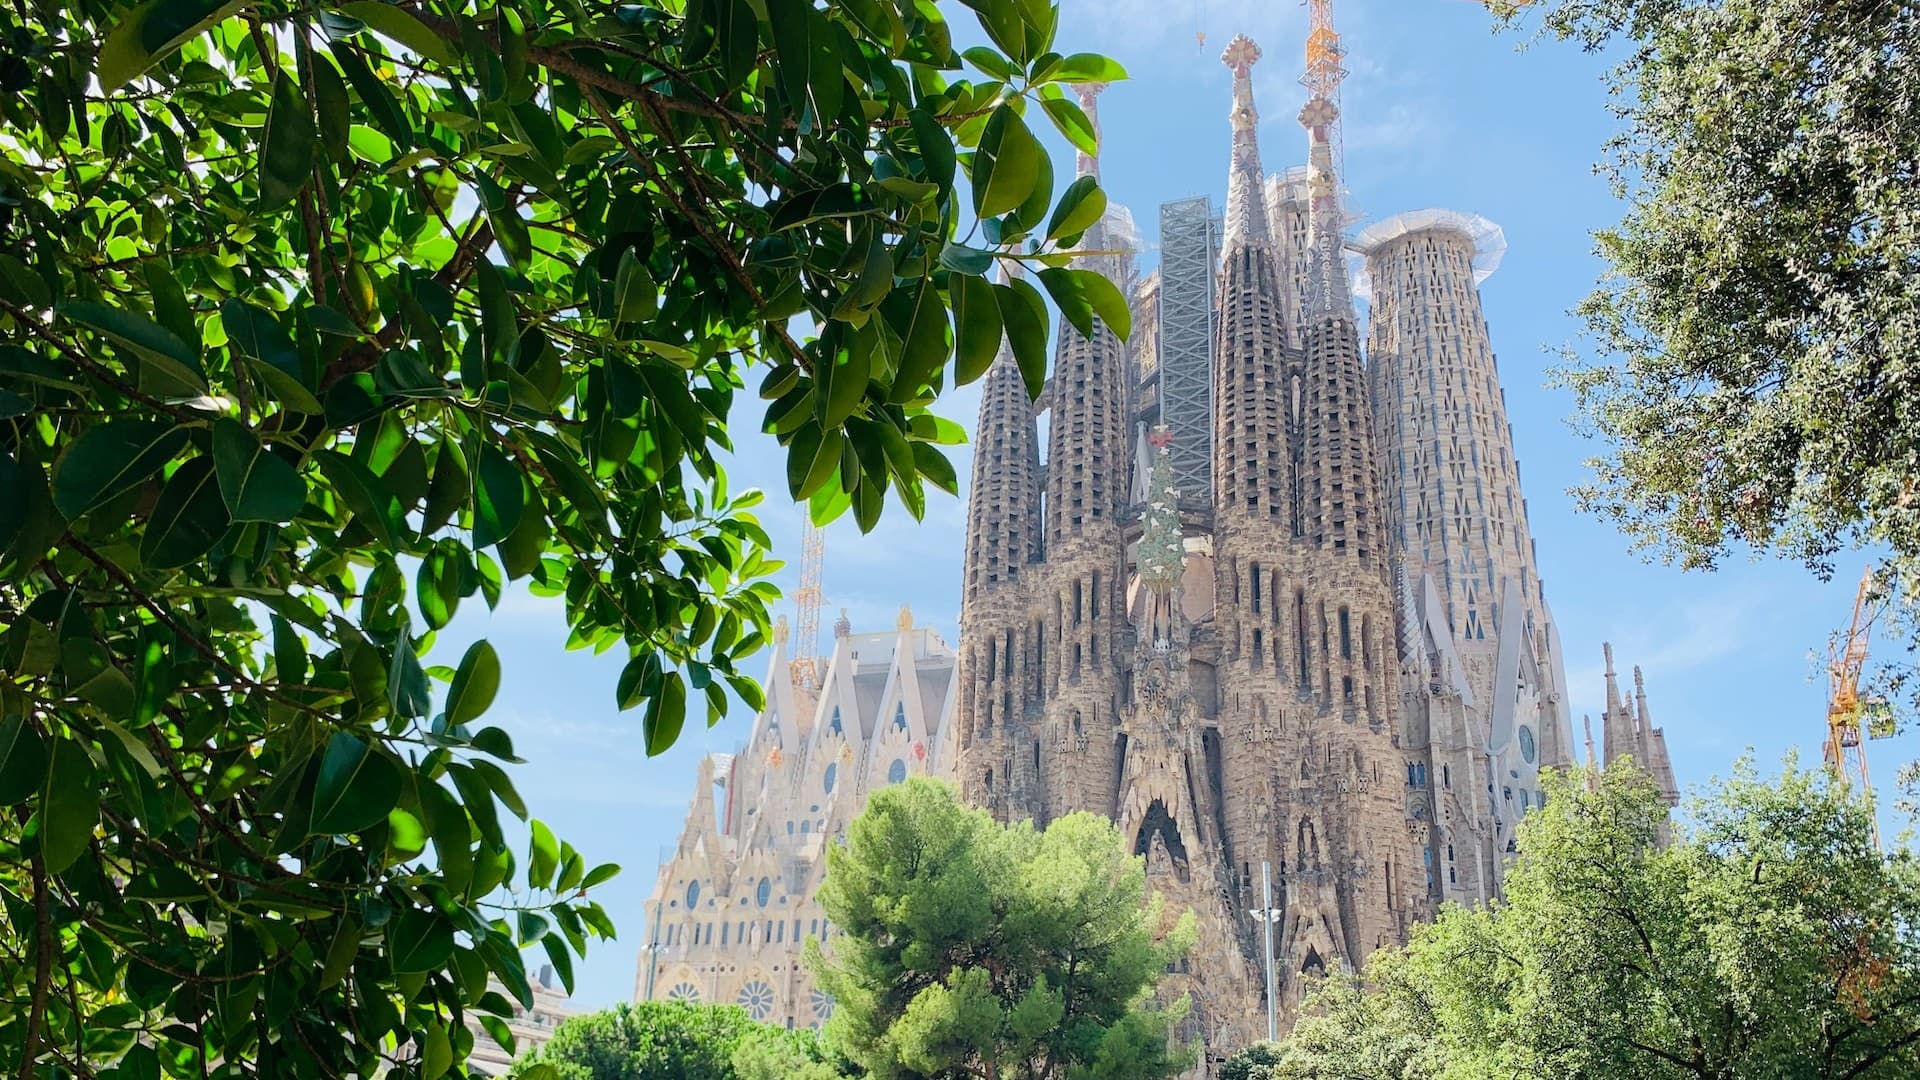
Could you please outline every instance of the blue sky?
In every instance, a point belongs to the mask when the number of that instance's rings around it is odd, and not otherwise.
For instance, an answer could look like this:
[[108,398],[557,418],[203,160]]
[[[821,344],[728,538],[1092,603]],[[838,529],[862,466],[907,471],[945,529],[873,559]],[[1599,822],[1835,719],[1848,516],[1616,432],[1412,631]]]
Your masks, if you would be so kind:
[[[1721,772],[1749,746],[1768,765],[1796,744],[1815,762],[1824,725],[1825,674],[1810,657],[1848,616],[1859,565],[1843,561],[1839,582],[1821,585],[1796,564],[1736,562],[1709,576],[1643,563],[1605,522],[1579,514],[1564,491],[1584,477],[1583,459],[1595,451],[1568,424],[1571,395],[1543,388],[1552,349],[1578,336],[1566,312],[1591,286],[1599,269],[1588,234],[1620,217],[1621,208],[1591,168],[1612,128],[1599,60],[1554,42],[1519,51],[1520,36],[1493,36],[1486,11],[1471,0],[1341,0],[1337,19],[1350,53],[1345,99],[1347,180],[1354,208],[1372,221],[1411,208],[1441,207],[1482,213],[1504,227],[1510,247],[1503,267],[1483,286],[1542,573],[1567,652],[1574,716],[1601,710],[1600,644],[1610,640],[1624,668],[1644,666],[1655,720],[1664,727],[1683,788]],[[645,757],[637,712],[617,713],[612,702],[621,656],[564,651],[565,623],[556,603],[513,594],[490,615],[466,610],[435,652],[451,664],[469,636],[491,637],[506,664],[500,696],[489,719],[508,728],[527,763],[512,772],[532,811],[594,860],[621,862],[626,872],[596,892],[621,929],[620,941],[596,947],[580,970],[576,1005],[595,1008],[630,999],[655,865],[679,833],[699,756],[735,748],[750,719],[736,713],[711,730],[691,730],[662,758]],[[1133,75],[1101,98],[1103,186],[1150,231],[1159,202],[1202,193],[1224,199],[1231,80],[1217,56],[1236,31],[1255,37],[1266,55],[1255,71],[1263,160],[1270,171],[1304,158],[1304,137],[1293,118],[1305,98],[1298,84],[1306,10],[1290,0],[1064,0],[1060,46],[1115,56]],[[828,529],[825,625],[845,606],[857,632],[890,627],[901,602],[953,642],[957,634],[964,503],[936,493],[921,525],[893,504],[876,532],[862,538],[848,520]],[[787,507],[778,448],[749,433],[731,472],[736,484],[770,491],[761,515],[781,554],[796,563],[801,511]],[[1873,743],[1877,779],[1889,787],[1894,763],[1920,756],[1920,739]],[[972,428],[978,395],[962,390],[941,411]],[[961,477],[969,475],[965,448],[955,448]],[[970,13],[947,3],[956,26]]]

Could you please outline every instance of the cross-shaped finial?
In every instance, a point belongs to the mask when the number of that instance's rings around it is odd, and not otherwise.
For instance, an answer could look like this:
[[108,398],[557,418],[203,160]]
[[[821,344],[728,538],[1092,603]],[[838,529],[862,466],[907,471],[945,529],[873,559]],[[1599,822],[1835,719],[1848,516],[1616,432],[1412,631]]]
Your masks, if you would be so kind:
[[1244,34],[1234,36],[1222,54],[1222,63],[1229,68],[1239,77],[1248,77],[1251,67],[1263,56],[1260,47]]
[[1163,423],[1155,427],[1148,436],[1149,443],[1157,449],[1164,450],[1168,448],[1173,440],[1171,433]]

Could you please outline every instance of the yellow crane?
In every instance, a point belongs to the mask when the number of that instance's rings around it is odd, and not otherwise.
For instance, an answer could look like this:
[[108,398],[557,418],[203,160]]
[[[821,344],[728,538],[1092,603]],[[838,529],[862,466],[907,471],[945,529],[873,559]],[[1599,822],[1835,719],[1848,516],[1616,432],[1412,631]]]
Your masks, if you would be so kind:
[[[1857,783],[1871,814],[1873,807],[1873,795],[1865,748],[1868,737],[1880,737],[1886,708],[1884,701],[1861,697],[1860,680],[1867,654],[1871,628],[1878,611],[1878,595],[1871,566],[1864,573],[1856,593],[1851,623],[1844,637],[1830,644],[1828,726],[1824,758],[1837,783],[1845,788]],[[1873,824],[1873,840],[1877,850],[1880,840],[1876,819]]]

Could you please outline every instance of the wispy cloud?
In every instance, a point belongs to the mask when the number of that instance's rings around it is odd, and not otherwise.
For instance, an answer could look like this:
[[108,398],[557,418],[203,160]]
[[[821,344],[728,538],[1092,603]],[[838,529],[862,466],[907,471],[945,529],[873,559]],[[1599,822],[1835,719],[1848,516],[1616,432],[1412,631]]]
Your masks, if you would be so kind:
[[[1755,591],[1743,588],[1666,606],[1651,612],[1640,609],[1631,623],[1616,623],[1603,628],[1614,649],[1616,672],[1623,680],[1623,692],[1631,691],[1631,670],[1638,665],[1653,684],[1705,667],[1734,655],[1771,629],[1779,617]],[[1588,711],[1597,715],[1604,707],[1604,662],[1599,655],[1583,656],[1568,670],[1569,692],[1577,714]]]

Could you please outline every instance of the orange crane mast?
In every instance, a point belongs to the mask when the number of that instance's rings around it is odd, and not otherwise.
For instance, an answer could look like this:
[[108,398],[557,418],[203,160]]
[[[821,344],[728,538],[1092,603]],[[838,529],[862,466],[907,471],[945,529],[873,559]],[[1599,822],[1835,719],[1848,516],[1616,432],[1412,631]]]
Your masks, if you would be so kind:
[[[1844,637],[1830,644],[1828,726],[1824,758],[1837,783],[1844,789],[1856,783],[1872,814],[1873,794],[1865,747],[1869,732],[1863,730],[1863,718],[1875,703],[1862,700],[1859,683],[1867,654],[1872,623],[1877,614],[1875,578],[1869,567],[1858,586],[1850,625]],[[1876,819],[1873,824],[1873,841],[1877,850],[1880,840]]]

